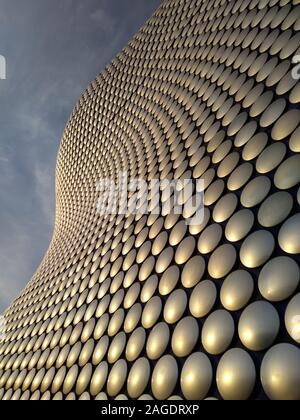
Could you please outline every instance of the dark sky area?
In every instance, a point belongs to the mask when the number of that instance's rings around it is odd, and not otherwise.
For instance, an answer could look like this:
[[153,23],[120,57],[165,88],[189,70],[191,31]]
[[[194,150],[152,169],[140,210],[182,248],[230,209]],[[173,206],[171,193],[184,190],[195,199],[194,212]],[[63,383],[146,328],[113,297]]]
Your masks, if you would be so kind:
[[0,55],[5,57],[7,65],[6,80],[0,80],[0,313],[4,310],[30,279],[40,262],[47,248],[52,235],[55,210],[54,186],[56,157],[63,130],[69,116],[82,91],[125,45],[160,4],[162,0],[0,0]]

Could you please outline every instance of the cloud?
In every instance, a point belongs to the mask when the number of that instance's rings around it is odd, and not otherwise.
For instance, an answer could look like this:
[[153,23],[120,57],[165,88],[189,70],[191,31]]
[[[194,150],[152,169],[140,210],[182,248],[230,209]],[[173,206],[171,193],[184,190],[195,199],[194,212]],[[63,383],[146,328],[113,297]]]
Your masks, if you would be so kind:
[[99,25],[99,29],[103,32],[109,33],[110,34],[114,32],[116,28],[116,21],[113,17],[113,16],[108,13],[104,8],[100,8],[91,13],[90,18],[94,22]]

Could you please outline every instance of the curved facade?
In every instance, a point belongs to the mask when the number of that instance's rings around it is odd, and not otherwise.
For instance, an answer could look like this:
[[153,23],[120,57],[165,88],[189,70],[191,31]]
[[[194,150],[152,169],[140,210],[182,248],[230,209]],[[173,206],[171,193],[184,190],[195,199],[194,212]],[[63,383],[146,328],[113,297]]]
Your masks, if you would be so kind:
[[[300,399],[300,295],[299,291],[300,215],[300,109],[300,72],[296,65],[300,51],[300,0],[166,0],[126,47],[86,90],[71,116],[64,133],[57,162],[56,183],[57,208],[54,235],[48,251],[37,273],[5,313],[0,344],[0,398],[5,399],[189,399]],[[109,179],[117,184],[125,172],[130,180],[191,180],[193,193],[180,199],[184,205],[199,189],[204,191],[204,211],[201,222],[188,225],[189,207],[182,214],[146,212],[98,212],[104,197],[98,181]],[[164,187],[160,185],[160,196],[164,202]]]

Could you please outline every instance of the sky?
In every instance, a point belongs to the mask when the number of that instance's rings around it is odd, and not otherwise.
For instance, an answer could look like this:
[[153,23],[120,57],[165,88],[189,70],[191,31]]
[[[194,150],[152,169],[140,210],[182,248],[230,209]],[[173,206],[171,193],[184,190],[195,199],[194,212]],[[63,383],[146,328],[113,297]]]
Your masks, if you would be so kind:
[[127,43],[160,4],[162,0],[0,0],[0,55],[6,58],[6,80],[0,80],[0,314],[9,305],[31,278],[41,261],[48,247],[52,235],[55,211],[55,168],[58,149],[64,128],[75,104],[86,87]]

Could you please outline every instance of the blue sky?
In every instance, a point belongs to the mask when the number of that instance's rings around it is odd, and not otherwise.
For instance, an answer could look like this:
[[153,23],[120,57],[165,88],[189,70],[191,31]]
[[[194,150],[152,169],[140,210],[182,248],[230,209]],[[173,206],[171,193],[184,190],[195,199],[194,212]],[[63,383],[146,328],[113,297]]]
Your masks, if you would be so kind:
[[54,181],[56,157],[63,130],[69,116],[82,91],[125,45],[138,29],[160,4],[161,0],[0,0],[0,54],[6,58],[7,66],[7,80],[0,80],[0,313],[4,310],[30,279],[40,262],[47,248],[52,235],[55,208]]

